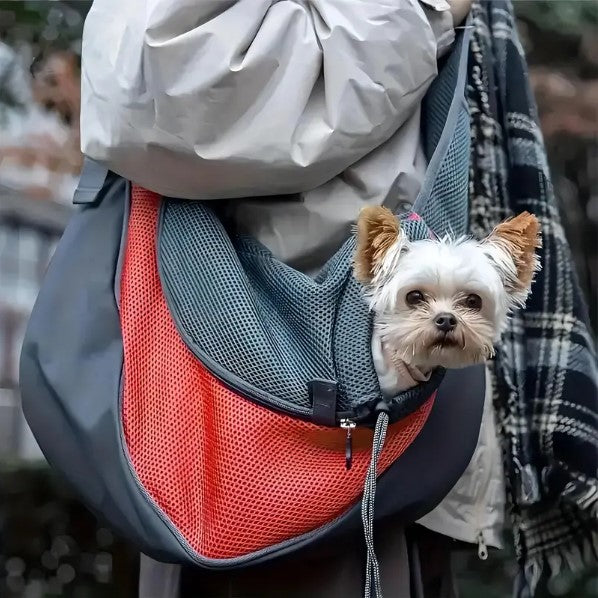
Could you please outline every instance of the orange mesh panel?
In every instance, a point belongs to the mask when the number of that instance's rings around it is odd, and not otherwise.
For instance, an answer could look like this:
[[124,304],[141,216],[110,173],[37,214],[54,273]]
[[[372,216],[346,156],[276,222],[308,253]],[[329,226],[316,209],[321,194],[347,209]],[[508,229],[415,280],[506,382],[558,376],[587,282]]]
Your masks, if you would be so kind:
[[[158,275],[155,242],[160,199],[154,194],[134,187],[121,289],[121,317],[125,357],[124,364],[123,417],[125,438],[133,465],[143,486],[188,542],[200,555],[213,558],[237,557],[277,543],[317,528],[341,514],[359,498],[370,456],[371,430],[355,430],[353,467],[349,472],[345,468],[343,430],[320,427],[272,412],[236,395],[221,385],[196,359],[180,338],[165,302]],[[432,398],[415,413],[390,427],[379,468],[383,471],[407,448],[424,424],[432,405]]]

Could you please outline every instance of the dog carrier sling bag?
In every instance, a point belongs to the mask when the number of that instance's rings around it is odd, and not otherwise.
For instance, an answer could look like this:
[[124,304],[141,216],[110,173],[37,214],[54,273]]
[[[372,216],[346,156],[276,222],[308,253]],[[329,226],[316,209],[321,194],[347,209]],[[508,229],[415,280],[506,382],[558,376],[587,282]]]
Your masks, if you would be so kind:
[[[146,553],[159,560],[186,563],[208,568],[233,568],[262,562],[363,523],[372,573],[376,574],[372,538],[374,521],[394,514],[413,522],[437,505],[465,470],[477,442],[484,394],[483,367],[451,372],[435,371],[429,381],[384,401],[371,356],[371,318],[359,285],[351,274],[355,239],[349,238],[314,280],[278,261],[254,239],[229,233],[215,203],[164,198],[137,186],[87,160],[75,200],[79,205],[55,253],[26,332],[21,363],[22,400],[27,419],[47,459],[76,488],[86,504]],[[469,117],[464,98],[468,37],[462,33],[425,98],[422,110],[429,169],[413,213],[400,215],[404,231],[414,239],[445,231],[466,232],[468,195]]]

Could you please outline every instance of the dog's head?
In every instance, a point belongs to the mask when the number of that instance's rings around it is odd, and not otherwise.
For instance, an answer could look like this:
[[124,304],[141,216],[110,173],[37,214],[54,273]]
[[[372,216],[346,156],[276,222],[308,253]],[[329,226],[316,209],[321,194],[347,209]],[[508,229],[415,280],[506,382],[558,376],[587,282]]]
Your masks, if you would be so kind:
[[456,239],[449,236],[436,240],[409,241],[402,232],[397,218],[387,208],[369,207],[361,211],[357,226],[357,246],[354,264],[354,276],[365,286],[367,299],[373,312],[384,343],[397,357],[410,364],[424,368],[444,367],[451,368],[462,367],[485,360],[493,354],[493,346],[503,330],[509,314],[515,307],[524,305],[539,264],[535,249],[541,245],[538,219],[526,212],[502,223],[486,238],[480,241],[465,237]]

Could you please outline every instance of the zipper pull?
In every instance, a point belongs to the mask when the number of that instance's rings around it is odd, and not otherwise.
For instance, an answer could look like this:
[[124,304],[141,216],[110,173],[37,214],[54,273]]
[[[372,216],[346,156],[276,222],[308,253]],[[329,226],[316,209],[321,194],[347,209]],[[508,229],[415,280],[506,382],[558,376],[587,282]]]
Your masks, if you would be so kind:
[[485,561],[488,557],[488,550],[484,538],[482,531],[479,531],[477,539],[478,541],[478,555],[479,559]]
[[346,430],[345,453],[346,465],[346,469],[350,471],[352,464],[352,430],[356,427],[356,423],[349,419],[341,419],[340,422],[340,427]]

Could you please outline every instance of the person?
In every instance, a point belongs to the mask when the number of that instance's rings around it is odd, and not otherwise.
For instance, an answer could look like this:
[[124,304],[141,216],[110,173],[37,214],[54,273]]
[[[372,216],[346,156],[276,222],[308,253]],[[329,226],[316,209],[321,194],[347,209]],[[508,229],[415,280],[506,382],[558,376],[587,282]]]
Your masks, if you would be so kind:
[[[408,210],[419,193],[426,170],[421,104],[461,26],[472,27],[466,92],[470,119],[469,222],[471,232],[482,238],[502,219],[527,210],[539,217],[544,245],[539,254],[541,265],[526,310],[514,314],[488,368],[484,413],[478,443],[471,462],[453,489],[433,511],[409,527],[391,518],[376,533],[376,546],[386,595],[410,598],[448,598],[456,595],[449,550],[456,542],[477,547],[480,558],[487,558],[489,547],[500,547],[506,495],[509,502],[520,574],[516,595],[530,596],[542,575],[559,571],[563,562],[578,568],[598,554],[597,503],[596,388],[595,357],[583,302],[562,232],[546,166],[545,152],[510,3],[505,0],[399,0],[389,2],[239,0],[225,3],[194,3],[154,0],[142,20],[134,8],[118,23],[112,19],[118,0],[96,0],[91,10],[83,40],[82,150],[87,156],[157,194],[185,199],[218,200],[227,225],[255,237],[281,261],[313,277],[349,235],[361,207],[382,204],[395,211]],[[139,593],[141,598],[168,598],[192,596],[362,596],[364,570],[361,538],[346,537],[343,543],[324,543],[259,567],[225,573],[159,563],[141,555]],[[106,44],[107,31],[115,43]]]
[[20,190],[31,197],[62,202],[69,201],[73,194],[82,165],[82,156],[79,149],[79,84],[78,66],[74,54],[67,52],[52,52],[39,61],[34,77],[30,77],[12,49],[0,42],[0,78],[4,83],[4,97],[0,99],[0,123],[3,127],[3,135],[0,141],[0,183],[7,187]]
[[[380,203],[393,192],[397,201],[410,204],[415,201],[427,166],[420,137],[420,108],[417,102],[406,110],[405,121],[391,141],[395,148],[395,165],[381,176],[375,152],[345,170],[344,174],[301,196],[301,201],[284,202],[263,197],[227,202],[227,218],[242,232],[253,235],[271,250],[276,257],[309,275],[314,275],[346,239],[361,207],[370,202]],[[439,507],[420,521],[418,526],[406,530],[399,522],[386,527],[376,538],[383,574],[383,586],[388,596],[450,598],[457,593],[450,562],[450,544],[455,540],[473,543],[485,559],[488,547],[500,547],[504,505],[504,493],[498,444],[494,425],[491,401],[487,397],[479,443],[470,466],[452,492]],[[166,598],[202,596],[288,596],[325,598],[361,596],[364,557],[361,536],[356,536],[350,541],[355,550],[345,551],[343,546],[325,545],[300,555],[237,573],[215,573],[159,563],[141,554],[139,598]],[[450,51],[455,35],[455,28],[463,24],[472,0],[424,0],[419,4],[407,3],[406,13],[425,15],[420,36],[412,30],[413,43],[408,61],[419,52],[431,52],[436,58],[426,72],[417,73],[427,88],[436,72],[436,61]],[[346,183],[350,179],[361,181],[360,185]],[[484,479],[479,479],[478,471],[485,471]]]

